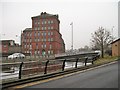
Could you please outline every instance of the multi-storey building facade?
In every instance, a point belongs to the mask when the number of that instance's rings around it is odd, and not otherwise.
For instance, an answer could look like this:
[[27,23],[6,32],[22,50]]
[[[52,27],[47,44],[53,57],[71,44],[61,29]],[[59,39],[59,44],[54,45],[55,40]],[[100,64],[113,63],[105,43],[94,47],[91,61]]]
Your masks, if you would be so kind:
[[55,15],[49,14],[45,12],[43,13],[42,11],[41,15],[32,17],[31,20],[32,18],[32,28],[26,28],[23,32],[21,38],[22,36],[21,40],[22,46],[22,51],[25,53],[31,53],[33,55],[43,55],[56,54],[65,52],[65,48],[64,39],[63,41],[62,36],[59,31],[59,26],[60,22],[58,18],[58,15]]

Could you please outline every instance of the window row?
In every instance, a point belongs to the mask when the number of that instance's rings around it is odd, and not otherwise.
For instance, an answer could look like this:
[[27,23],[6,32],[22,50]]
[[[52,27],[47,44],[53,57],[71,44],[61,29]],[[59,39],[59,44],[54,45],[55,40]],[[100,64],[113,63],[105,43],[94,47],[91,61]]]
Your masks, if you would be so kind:
[[[44,36],[49,35],[47,36],[53,35],[53,32],[47,32],[49,33],[45,32],[42,32],[41,35]],[[40,36],[40,35],[39,31],[37,34],[35,31],[34,36]]]
[[32,36],[32,33],[24,33],[25,38],[27,36]]
[[49,21],[45,20],[42,20],[41,22],[37,20],[34,21],[35,26],[37,23],[38,25],[41,24],[53,24],[54,23],[53,20],[47,20]]
[[53,26],[49,26],[47,27],[40,27],[42,28],[38,27],[35,27],[34,30],[52,30],[53,28]]
[[[29,44],[26,45],[25,43],[24,48],[29,48],[31,50],[32,49],[32,45],[31,44],[27,45]],[[42,44],[41,47],[42,48],[46,48],[48,46],[46,44]],[[40,45],[39,47],[37,43],[36,45],[36,49],[39,49],[40,47]],[[50,43],[49,48],[50,49],[52,49],[52,45]]]
[[[38,32],[34,32],[34,36],[40,36],[40,34],[43,36],[49,35],[47,36],[53,35],[53,32],[40,32],[42,33]],[[23,39],[27,39],[26,35],[27,36],[30,36],[28,35],[32,36],[32,34],[27,33],[29,34],[24,34]],[[31,39],[31,38],[30,37],[30,39]]]
[[41,38],[34,38],[36,39],[31,40],[33,39],[24,39],[23,42],[29,42],[36,41],[34,42],[45,41],[53,41],[53,38],[47,38],[49,39],[44,38],[40,39]]
[[[43,51],[45,52],[40,52],[39,50],[35,50],[34,53],[34,54],[38,55],[36,54],[42,54],[40,55],[45,54],[43,55],[48,54],[53,54],[53,50]],[[32,51],[26,50],[23,52],[32,54]]]

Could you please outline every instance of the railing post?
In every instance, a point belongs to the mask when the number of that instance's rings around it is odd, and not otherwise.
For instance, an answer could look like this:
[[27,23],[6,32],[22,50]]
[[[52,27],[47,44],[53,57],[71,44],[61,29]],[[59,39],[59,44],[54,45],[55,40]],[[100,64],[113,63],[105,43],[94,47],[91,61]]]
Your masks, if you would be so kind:
[[77,68],[77,64],[79,59],[78,57],[76,60],[75,68]]
[[45,69],[44,74],[47,74],[47,66],[49,62],[49,60],[48,60],[45,65]]
[[65,65],[66,58],[63,62],[62,71],[64,71]]
[[95,57],[93,57],[92,60],[92,64],[94,64]]
[[21,74],[22,70],[23,61],[20,65],[19,70],[19,79],[21,79],[21,76],[22,72]]
[[87,58],[86,56],[85,61],[85,67],[87,64],[88,56]]

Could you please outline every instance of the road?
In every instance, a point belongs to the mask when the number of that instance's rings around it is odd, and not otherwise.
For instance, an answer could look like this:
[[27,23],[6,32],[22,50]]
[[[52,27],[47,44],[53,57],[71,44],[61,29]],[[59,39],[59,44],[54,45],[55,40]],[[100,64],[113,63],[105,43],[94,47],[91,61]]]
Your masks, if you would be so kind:
[[59,79],[51,80],[47,82],[43,83],[39,83],[39,84],[27,87],[25,88],[118,88],[118,64],[116,63],[114,64],[108,65],[106,66],[91,70],[86,71],[81,73],[82,72],[78,73],[65,77]]

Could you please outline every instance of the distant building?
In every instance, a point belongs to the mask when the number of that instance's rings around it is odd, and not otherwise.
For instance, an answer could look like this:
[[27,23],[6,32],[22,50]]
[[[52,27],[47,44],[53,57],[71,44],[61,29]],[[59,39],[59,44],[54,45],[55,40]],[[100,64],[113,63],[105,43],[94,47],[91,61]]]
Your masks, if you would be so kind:
[[46,13],[47,12],[42,12],[41,15],[35,16],[31,18],[32,20],[32,28],[26,28],[23,32],[21,36],[21,41],[22,49],[23,53],[31,53],[31,55],[46,55],[55,54],[64,53],[65,51],[65,47],[64,40],[62,38],[62,34],[61,36],[59,26],[60,22],[58,18],[58,15],[54,15]]
[[116,40],[111,43],[112,45],[112,56],[120,56],[120,38]]
[[2,56],[6,56],[5,57],[9,55],[17,52],[21,52],[21,47],[18,43],[17,45],[14,40],[2,40],[0,41],[0,45],[1,49],[0,47],[0,54],[1,52]]

